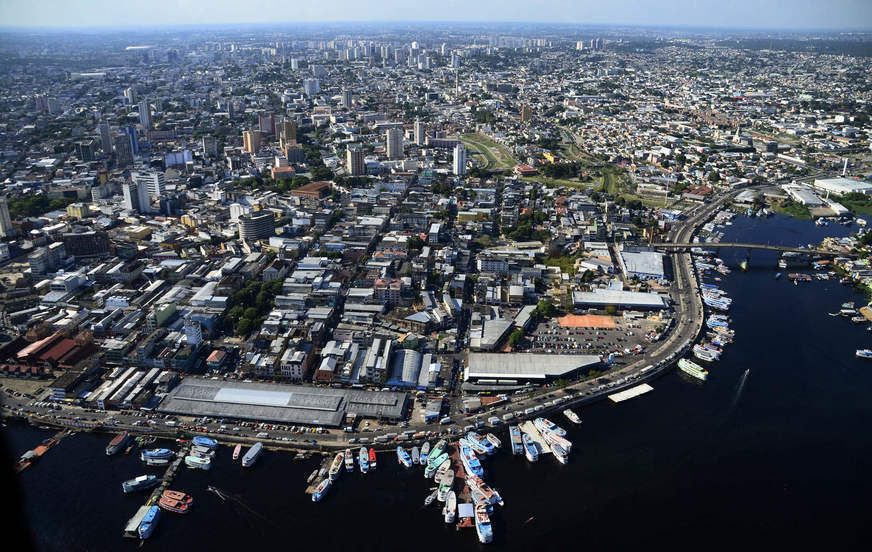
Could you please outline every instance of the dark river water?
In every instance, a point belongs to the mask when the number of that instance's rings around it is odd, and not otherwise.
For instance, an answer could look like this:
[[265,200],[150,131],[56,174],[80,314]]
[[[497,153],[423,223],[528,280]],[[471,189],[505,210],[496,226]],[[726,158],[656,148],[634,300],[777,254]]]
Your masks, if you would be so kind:
[[[653,392],[618,405],[605,401],[578,409],[584,424],[574,428],[558,414],[551,418],[568,429],[575,448],[566,467],[547,457],[534,466],[504,451],[485,461],[486,479],[503,494],[506,504],[493,515],[495,543],[479,546],[473,529],[457,530],[444,524],[438,509],[421,507],[429,487],[420,470],[406,470],[396,465],[394,454],[382,454],[377,472],[344,474],[324,501],[314,505],[304,491],[307,477],[318,460],[296,461],[288,454],[266,451],[251,470],[231,462],[231,450],[223,446],[210,473],[182,469],[172,486],[195,496],[194,510],[186,516],[164,513],[153,536],[142,548],[157,550],[404,550],[496,549],[501,550],[603,550],[651,544],[659,549],[793,548],[866,549],[872,528],[872,432],[872,363],[855,358],[855,349],[872,345],[872,334],[842,318],[827,316],[846,301],[863,301],[861,296],[835,280],[794,285],[785,278],[775,280],[776,253],[752,252],[749,272],[735,270],[720,283],[734,300],[731,315],[737,336],[702,386],[673,371],[652,382]],[[19,477],[23,510],[34,547],[46,551],[135,550],[140,543],[121,537],[123,526],[146,497],[121,494],[121,481],[157,469],[142,467],[134,455],[105,457],[106,436],[82,434],[64,440]],[[779,217],[750,219],[742,216],[726,229],[725,240],[801,245],[857,230],[840,226],[819,228],[808,222]],[[13,458],[50,434],[22,424],[10,424],[3,432]],[[747,252],[734,250],[721,257],[735,267]],[[225,502],[205,489],[212,484],[233,497]]]

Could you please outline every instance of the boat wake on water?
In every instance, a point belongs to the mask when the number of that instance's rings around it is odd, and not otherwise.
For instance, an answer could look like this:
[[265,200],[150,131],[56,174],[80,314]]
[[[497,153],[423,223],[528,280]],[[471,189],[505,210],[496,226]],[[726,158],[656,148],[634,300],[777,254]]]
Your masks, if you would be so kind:
[[746,369],[742,375],[739,381],[735,395],[731,404],[730,410],[732,411],[736,406],[740,398],[750,371],[750,369]]
[[224,502],[229,502],[239,507],[241,511],[250,514],[250,516],[256,518],[265,523],[274,527],[279,527],[278,524],[266,517],[249,506],[237,495],[231,494],[221,490],[213,486],[209,486],[207,490],[217,495]]

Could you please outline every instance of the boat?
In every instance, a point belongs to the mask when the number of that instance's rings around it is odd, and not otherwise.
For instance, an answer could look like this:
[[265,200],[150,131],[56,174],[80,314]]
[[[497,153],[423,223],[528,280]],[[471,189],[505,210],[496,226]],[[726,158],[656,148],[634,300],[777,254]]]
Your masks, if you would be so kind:
[[577,425],[581,424],[581,420],[579,416],[575,412],[570,409],[565,409],[563,412],[564,416],[571,422]]
[[480,477],[473,475],[469,475],[466,480],[471,490],[475,490],[483,499],[488,504],[493,505],[497,504],[503,506],[504,502],[499,493],[493,489]]
[[567,453],[571,451],[572,445],[571,441],[570,441],[564,437],[562,437],[553,432],[549,430],[544,430],[540,432],[542,436],[548,445],[553,447],[555,444],[561,446]]
[[160,484],[161,480],[155,475],[142,475],[135,478],[122,482],[122,489],[124,493],[131,493],[152,488]]
[[451,470],[451,464],[450,459],[447,461],[442,463],[439,468],[438,468],[434,477],[434,480],[438,483],[444,479]]
[[517,425],[513,425],[509,427],[510,442],[512,449],[512,455],[518,455],[523,454],[524,447],[520,429]]
[[568,464],[568,452],[561,444],[557,443],[549,443],[553,454],[556,459],[563,464]]
[[782,277],[782,272],[777,272],[775,276],[775,279],[778,280]]
[[413,446],[411,450],[411,456],[413,465],[419,465],[420,463],[420,454],[419,450],[417,446]]
[[140,435],[142,436],[136,436],[135,441],[138,446],[142,448],[150,445],[156,442],[157,438],[153,436]]
[[196,446],[204,447],[210,449],[214,449],[218,447],[218,442],[211,438],[203,436],[195,436],[192,440],[192,444]]
[[376,452],[374,448],[370,448],[369,451],[369,461],[370,469],[375,470],[377,467],[377,457]]
[[420,452],[420,464],[426,466],[428,459],[431,446],[429,442],[425,442],[422,446]]
[[168,489],[164,491],[159,499],[158,504],[162,509],[175,513],[186,514],[192,505],[193,501],[192,497],[180,491],[176,491]]
[[107,445],[105,450],[107,455],[111,456],[116,454],[124,448],[128,441],[130,436],[128,432],[124,431],[115,435],[108,445]]
[[137,531],[140,539],[145,540],[149,538],[153,532],[160,517],[160,508],[153,504],[148,510],[138,526]]
[[337,452],[330,466],[328,473],[330,479],[333,480],[337,479],[339,474],[342,472],[342,467],[344,459],[344,454],[341,452]]
[[537,446],[530,436],[523,432],[522,436],[522,440],[524,448],[525,456],[529,462],[537,462],[539,455],[539,451]]
[[720,351],[716,349],[712,349],[701,345],[694,345],[692,350],[694,357],[700,360],[711,362],[719,360],[720,356]]
[[241,444],[237,444],[234,449],[232,457],[233,461],[236,461],[239,457],[241,453],[242,446]]
[[362,473],[367,473],[369,470],[369,455],[368,451],[366,447],[361,447],[359,451],[358,460],[359,465]]
[[[470,441],[473,443],[473,448],[476,452],[488,455],[494,453],[495,449],[494,444],[485,437],[475,432],[469,432],[466,437]],[[477,443],[478,447],[475,446]]]
[[199,456],[187,455],[184,460],[186,465],[190,468],[207,470],[211,469],[211,458],[204,458]]
[[174,451],[164,448],[159,448],[155,449],[148,449],[140,452],[140,459],[148,464],[150,460],[164,460],[167,464],[175,455]]
[[443,439],[438,441],[430,451],[428,457],[428,464],[432,462],[436,458],[442,454],[442,453],[447,452],[447,441]]
[[191,453],[194,454],[205,457],[214,457],[215,451],[209,448],[197,445],[191,446]]
[[323,498],[329,490],[332,484],[332,480],[329,478],[325,478],[317,486],[312,493],[312,502],[318,502],[323,499]]
[[708,375],[708,371],[701,366],[687,359],[682,358],[678,362],[678,366],[684,373],[701,380],[705,381]]
[[433,476],[438,470],[444,464],[449,461],[449,455],[443,452],[439,456],[435,457],[431,456],[424,473],[425,478],[429,478]]
[[464,439],[461,439],[460,450],[460,458],[463,465],[466,470],[467,475],[472,474],[482,477],[484,475],[484,471],[478,458],[472,448],[468,445],[463,443]]
[[452,490],[452,488],[455,476],[455,472],[449,467],[442,476],[443,477],[437,479],[439,483],[437,490],[437,499],[441,502],[445,502],[448,492]]
[[491,523],[487,511],[487,507],[483,503],[475,506],[475,521],[476,531],[480,542],[484,544],[491,543],[493,539],[493,533]]
[[858,349],[855,354],[857,358],[872,359],[872,349]]
[[456,493],[452,490],[447,493],[445,504],[443,507],[443,513],[444,519],[446,524],[450,524],[454,522],[456,514],[457,504]]
[[502,443],[495,435],[491,433],[486,433],[485,437],[489,443],[490,442],[493,446],[495,450],[501,447]]
[[435,490],[428,495],[427,496],[424,501],[424,507],[428,506],[433,503],[436,499],[438,494],[438,490]]
[[534,426],[541,430],[543,429],[554,432],[556,434],[562,437],[566,437],[566,431],[549,420],[545,418],[535,418],[534,421]]
[[397,452],[398,462],[401,463],[404,467],[408,468],[412,467],[412,460],[409,454],[402,446],[397,446]]
[[250,467],[254,464],[261,453],[264,445],[260,442],[256,442],[246,453],[243,457],[241,463],[243,467]]
[[351,472],[354,470],[354,462],[353,455],[350,448],[346,448],[344,454],[344,460],[346,471]]
[[320,470],[316,469],[312,471],[307,479],[307,484],[311,484],[319,474],[319,471]]

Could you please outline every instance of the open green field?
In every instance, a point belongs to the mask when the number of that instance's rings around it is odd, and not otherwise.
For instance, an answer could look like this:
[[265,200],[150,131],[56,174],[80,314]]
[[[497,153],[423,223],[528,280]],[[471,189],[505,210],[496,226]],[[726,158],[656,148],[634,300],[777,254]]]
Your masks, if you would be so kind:
[[479,133],[463,134],[460,139],[468,149],[478,153],[485,158],[487,164],[483,168],[494,170],[512,170],[518,163],[509,150],[504,146]]

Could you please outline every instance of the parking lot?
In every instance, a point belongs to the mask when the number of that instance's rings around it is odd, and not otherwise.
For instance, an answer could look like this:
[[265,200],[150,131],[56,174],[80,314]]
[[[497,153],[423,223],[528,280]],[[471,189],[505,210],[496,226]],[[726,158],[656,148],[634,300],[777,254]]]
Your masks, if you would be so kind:
[[613,317],[614,323],[596,328],[562,326],[557,319],[548,320],[540,323],[521,340],[516,349],[522,351],[539,353],[570,354],[605,354],[614,353],[618,356],[640,354],[651,344],[650,336],[661,323],[643,319],[626,321],[619,317]]

